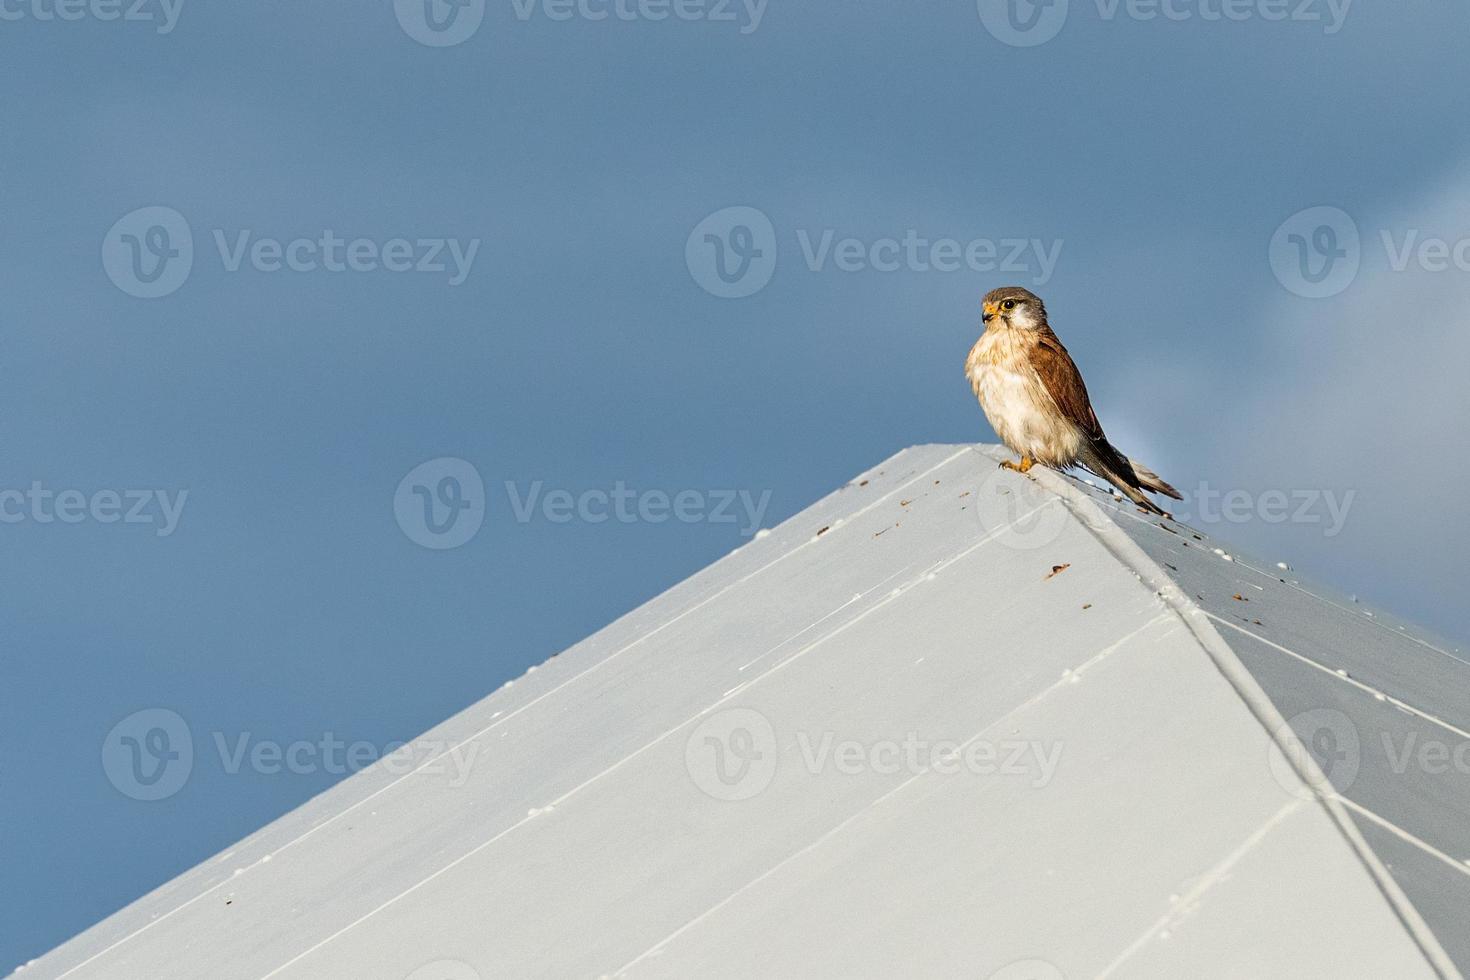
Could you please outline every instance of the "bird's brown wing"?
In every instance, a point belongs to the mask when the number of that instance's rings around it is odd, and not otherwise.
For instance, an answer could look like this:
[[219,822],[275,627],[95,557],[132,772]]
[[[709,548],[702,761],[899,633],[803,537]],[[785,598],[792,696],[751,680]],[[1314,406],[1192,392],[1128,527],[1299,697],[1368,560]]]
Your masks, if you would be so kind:
[[1033,367],[1063,416],[1075,423],[1088,439],[1078,459],[1081,464],[1111,482],[1143,510],[1159,515],[1167,514],[1140,491],[1141,486],[1181,500],[1179,492],[1145,469],[1142,476],[1134,463],[1109,443],[1095,414],[1079,371],[1065,348],[1050,329],[1045,327],[1040,330],[1030,356]]
[[1048,327],[1038,331],[1036,344],[1031,353],[1031,361],[1043,385],[1051,396],[1063,416],[1076,424],[1087,440],[1079,460],[1084,466],[1113,483],[1142,507],[1163,513],[1138,492],[1139,480],[1131,461],[1108,441],[1091,405],[1081,374],[1062,343]]
[[1095,440],[1105,441],[1103,430],[1094,412],[1081,374],[1064,346],[1048,327],[1037,332],[1037,341],[1030,354],[1030,360],[1041,381],[1063,416],[1078,426],[1084,434]]

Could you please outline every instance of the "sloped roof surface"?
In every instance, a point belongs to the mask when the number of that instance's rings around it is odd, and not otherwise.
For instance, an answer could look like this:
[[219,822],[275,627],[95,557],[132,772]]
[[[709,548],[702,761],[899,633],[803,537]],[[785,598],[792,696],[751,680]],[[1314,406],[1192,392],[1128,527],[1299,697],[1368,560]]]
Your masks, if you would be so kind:
[[1285,565],[1254,560],[1179,524],[1149,519],[1089,486],[1083,490],[1168,573],[1209,618],[1313,756],[1326,781],[1320,788],[1344,803],[1356,825],[1433,930],[1462,973],[1470,971],[1470,660],[1465,651],[1403,622],[1322,587],[1304,583]]
[[[475,980],[515,976],[954,976],[1002,978],[1453,975],[1464,928],[1464,779],[1403,778],[1374,753],[1371,725],[1440,737],[1465,729],[1465,662],[1457,655],[1213,550],[1216,545],[1177,526],[1167,532],[1055,473],[1003,473],[985,447],[929,446],[908,450],[428,734],[473,761],[466,771],[431,761],[405,776],[379,766],[361,773],[52,952],[21,975],[76,978],[363,978]],[[1362,728],[1356,778],[1338,790],[1283,720],[1328,706]],[[1318,743],[1322,732],[1297,720],[1304,741]]]

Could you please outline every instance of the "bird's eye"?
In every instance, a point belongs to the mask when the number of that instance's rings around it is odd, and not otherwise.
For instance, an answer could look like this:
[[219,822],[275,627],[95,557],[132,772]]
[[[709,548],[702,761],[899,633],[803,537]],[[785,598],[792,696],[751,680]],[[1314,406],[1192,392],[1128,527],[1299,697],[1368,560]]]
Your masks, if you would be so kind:
[[1017,305],[1016,300],[1008,299],[1003,301],[1001,305],[1002,309],[1006,311],[1012,311]]

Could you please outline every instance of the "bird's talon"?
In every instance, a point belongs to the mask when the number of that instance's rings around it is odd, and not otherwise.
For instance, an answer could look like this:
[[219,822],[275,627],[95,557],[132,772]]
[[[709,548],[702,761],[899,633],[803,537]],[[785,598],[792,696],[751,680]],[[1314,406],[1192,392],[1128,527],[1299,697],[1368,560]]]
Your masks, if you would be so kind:
[[1022,474],[1027,474],[1034,467],[1034,461],[1028,456],[1023,456],[1019,464],[1007,460],[1000,463],[1000,468],[1010,470]]

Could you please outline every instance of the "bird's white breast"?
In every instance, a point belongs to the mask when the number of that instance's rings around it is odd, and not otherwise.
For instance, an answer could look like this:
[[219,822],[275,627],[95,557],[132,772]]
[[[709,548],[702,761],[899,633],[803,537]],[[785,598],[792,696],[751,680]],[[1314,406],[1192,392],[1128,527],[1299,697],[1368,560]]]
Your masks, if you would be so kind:
[[973,388],[988,419],[999,438],[1014,451],[1054,466],[1068,466],[1075,462],[1081,448],[1082,437],[1076,426],[1062,415],[1030,362],[1025,341],[1010,330],[986,332],[971,352],[966,367]]

